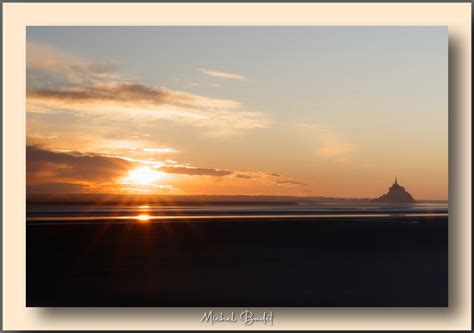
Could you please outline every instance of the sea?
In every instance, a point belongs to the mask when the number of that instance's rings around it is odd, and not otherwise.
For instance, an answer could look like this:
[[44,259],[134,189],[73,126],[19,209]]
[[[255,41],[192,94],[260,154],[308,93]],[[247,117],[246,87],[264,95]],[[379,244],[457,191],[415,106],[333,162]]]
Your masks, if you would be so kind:
[[448,202],[441,202],[437,201],[408,204],[374,203],[360,202],[335,202],[280,204],[270,203],[236,203],[169,205],[122,205],[118,204],[74,205],[51,205],[45,204],[28,206],[26,220],[28,225],[62,224],[79,223],[133,223],[140,222],[159,223],[163,221],[172,222],[226,221],[238,220],[243,221],[253,221],[257,220],[268,221],[279,219],[297,220],[302,219],[312,221],[336,219],[376,219],[382,221],[386,218],[417,217],[421,218],[432,217],[448,217]]

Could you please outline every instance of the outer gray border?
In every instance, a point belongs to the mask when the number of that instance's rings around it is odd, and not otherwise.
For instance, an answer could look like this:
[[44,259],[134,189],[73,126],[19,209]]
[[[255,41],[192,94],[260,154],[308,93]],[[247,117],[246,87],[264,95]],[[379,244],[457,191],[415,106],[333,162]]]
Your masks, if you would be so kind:
[[[449,198],[456,197],[453,187],[456,188],[463,183],[462,179],[456,176],[452,161],[453,155],[459,156],[462,152],[456,150],[459,145],[459,143],[453,135],[456,125],[463,122],[455,112],[449,112],[448,127],[449,125],[449,178],[450,182],[449,191]],[[0,295],[1,299],[0,308],[0,332],[3,332],[3,220],[3,104],[2,106],[2,116],[0,119],[0,142],[1,146],[0,163],[0,183],[2,187],[0,194],[0,210],[2,214],[1,218],[2,224],[0,228]],[[454,2],[458,3],[471,2],[471,45],[472,47],[473,35],[472,19],[474,12],[474,8],[471,1],[467,0],[419,0],[415,1],[405,0],[367,0],[363,1],[355,0],[335,0],[331,1],[317,0],[300,0],[295,3],[376,3],[407,3],[411,2],[424,3],[439,3]],[[457,72],[452,69],[457,63],[459,56],[457,53],[456,41],[448,41],[448,86],[449,110],[456,110],[458,106],[457,100],[452,98],[456,89],[456,80],[454,74]],[[114,1],[108,0],[50,0],[46,2],[63,3],[129,3],[134,1],[126,0],[118,0]],[[2,80],[0,83],[0,99],[3,103],[3,22],[0,28],[1,40],[0,48],[1,54],[0,59],[2,63],[0,71],[2,75]],[[208,0],[204,2],[215,3],[250,3],[254,2],[281,3],[290,2],[287,0],[279,0],[269,1],[265,0],[255,1],[244,0],[236,1],[222,1]],[[3,21],[3,3],[42,3],[46,1],[32,0],[1,0],[0,13]],[[140,0],[135,3],[158,3],[163,2],[186,3],[199,3],[204,1],[194,0],[172,0],[166,1]],[[449,235],[449,249],[450,257],[452,257],[453,232],[451,224]],[[45,315],[61,315],[61,309],[54,310],[46,309]],[[474,332],[472,322],[474,311],[471,304],[471,329],[457,332]],[[449,290],[456,287],[452,285],[453,279],[449,278],[450,283]],[[473,284],[471,280],[471,296],[474,296]],[[450,259],[449,262],[451,268],[454,261]],[[471,230],[471,240],[474,235],[474,230]],[[76,309],[82,312],[88,309]],[[4,331],[7,332],[21,332],[19,331]],[[72,314],[63,313],[63,315],[72,315]],[[472,69],[472,57],[471,59],[471,71]],[[472,275],[472,264],[471,266],[471,277]],[[392,332],[397,332],[392,330],[386,330]],[[451,306],[455,305],[450,301]]]
[[0,8],[0,12],[2,19],[2,24],[0,28],[1,39],[0,48],[1,54],[0,58],[2,63],[0,71],[2,77],[2,81],[0,83],[0,99],[2,102],[2,115],[0,118],[0,152],[0,172],[1,174],[0,179],[0,183],[2,187],[0,194],[0,210],[1,214],[0,241],[0,295],[1,299],[0,308],[0,332],[4,331],[3,330],[3,1]]
[[1,2],[10,3],[41,3],[45,2],[52,3],[132,3],[161,3],[159,2],[167,3],[204,3],[202,2],[211,3],[263,3],[456,3],[473,2],[469,0],[415,0],[417,1],[409,0],[367,0],[363,1],[357,0],[330,0],[326,1],[320,0],[299,0],[294,2],[287,0],[275,0],[271,1],[265,0],[258,1],[244,0],[223,0],[225,1],[213,0],[204,1],[198,0],[172,0],[166,1],[144,0],[135,1],[131,0],[115,0],[117,1],[105,0],[100,1],[94,0],[51,0],[47,1],[31,0],[4,0]]

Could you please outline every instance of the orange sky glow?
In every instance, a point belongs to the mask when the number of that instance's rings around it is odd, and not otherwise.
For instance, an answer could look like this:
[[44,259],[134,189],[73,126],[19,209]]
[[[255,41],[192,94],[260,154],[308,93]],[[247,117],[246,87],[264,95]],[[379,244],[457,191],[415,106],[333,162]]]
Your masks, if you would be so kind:
[[[236,31],[217,27],[190,32],[193,28],[126,30],[91,28],[77,29],[31,27],[27,32],[27,193],[48,194],[84,193],[188,195],[247,195],[318,196],[352,198],[373,198],[385,193],[395,177],[417,199],[447,200],[448,195],[447,31],[441,28],[381,29],[376,27],[357,30],[305,28],[283,30]],[[203,49],[214,50],[206,55]]]

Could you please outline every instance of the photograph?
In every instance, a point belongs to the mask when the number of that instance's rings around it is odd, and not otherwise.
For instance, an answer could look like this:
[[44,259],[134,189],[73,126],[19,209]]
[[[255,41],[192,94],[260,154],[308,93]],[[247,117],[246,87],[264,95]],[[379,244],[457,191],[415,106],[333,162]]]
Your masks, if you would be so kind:
[[[26,307],[448,307],[448,26],[269,26],[205,25],[119,26],[32,26],[26,26],[26,217],[26,262]],[[232,320],[207,314],[207,321]]]

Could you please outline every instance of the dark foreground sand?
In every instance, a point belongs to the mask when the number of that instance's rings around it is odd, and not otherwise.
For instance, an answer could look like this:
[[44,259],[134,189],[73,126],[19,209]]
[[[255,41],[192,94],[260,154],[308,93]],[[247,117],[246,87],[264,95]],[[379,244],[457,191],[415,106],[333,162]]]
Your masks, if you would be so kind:
[[155,223],[48,225],[27,224],[27,306],[286,306],[428,306],[448,306],[448,217],[423,217],[365,218],[355,218],[327,220],[265,220],[223,221],[215,220],[184,223]]

